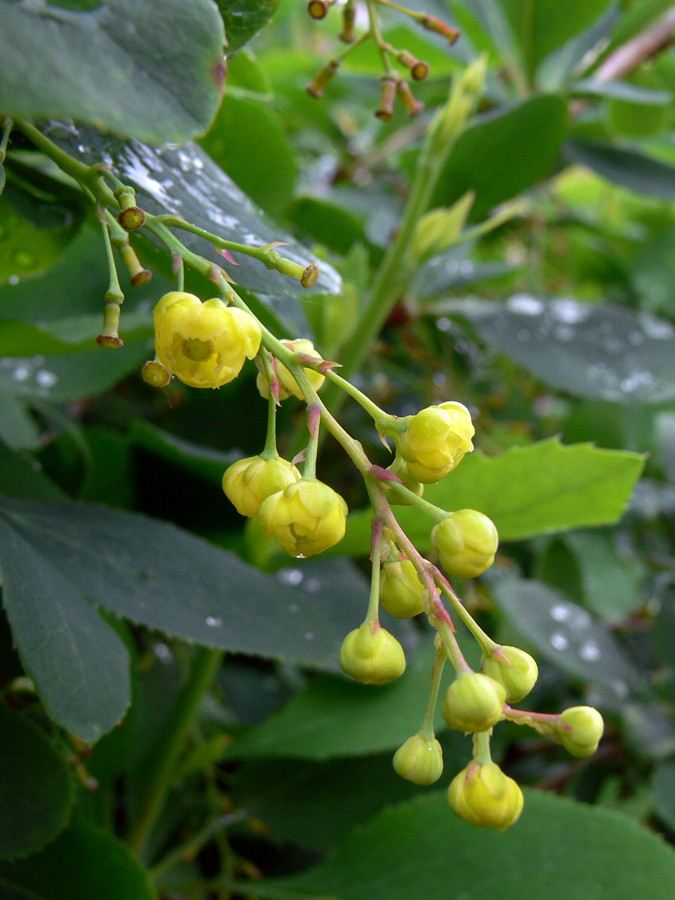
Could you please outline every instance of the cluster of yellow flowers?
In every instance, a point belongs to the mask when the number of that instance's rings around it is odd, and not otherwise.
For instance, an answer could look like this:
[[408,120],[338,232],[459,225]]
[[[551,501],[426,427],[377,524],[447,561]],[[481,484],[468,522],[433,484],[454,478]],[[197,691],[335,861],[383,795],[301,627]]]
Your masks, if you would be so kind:
[[[523,791],[491,761],[488,742],[494,726],[504,718],[552,736],[575,756],[584,757],[593,754],[604,731],[601,715],[590,707],[576,706],[556,716],[512,709],[529,693],[539,676],[536,661],[522,649],[494,644],[475,623],[440,570],[417,554],[391,513],[391,504],[416,504],[435,520],[429,537],[445,573],[459,579],[475,578],[492,565],[498,546],[498,530],[489,518],[475,509],[440,510],[423,499],[424,486],[446,477],[473,448],[474,428],[468,408],[455,401],[434,405],[404,419],[387,415],[369,402],[364,404],[375,417],[379,432],[393,441],[397,452],[389,470],[365,471],[375,505],[371,599],[365,621],[345,637],[338,660],[344,673],[365,684],[383,685],[401,676],[407,667],[403,648],[393,635],[379,624],[379,605],[396,618],[409,618],[424,613],[438,632],[430,698],[420,731],[406,741],[394,754],[393,767],[403,777],[417,784],[432,784],[443,774],[443,753],[432,727],[443,665],[449,659],[457,673],[442,699],[442,714],[449,727],[474,737],[474,760],[452,780],[448,792],[450,807],[469,823],[504,830],[516,821],[523,808]],[[325,377],[317,363],[324,362],[309,340],[276,342],[276,352],[297,363],[296,377],[283,362],[261,349],[264,329],[251,313],[216,298],[203,303],[195,296],[178,290],[162,297],[154,311],[156,358],[145,378],[155,384],[165,383],[173,376],[194,387],[220,387],[236,378],[246,359],[257,358],[259,390],[275,410],[275,404],[292,395],[313,404]],[[277,453],[275,440],[269,440],[262,454],[235,462],[223,475],[222,489],[241,515],[256,517],[266,538],[273,538],[293,557],[310,557],[336,545],[346,533],[347,504],[339,494],[315,477],[316,435],[310,423],[310,443],[303,473]],[[440,594],[446,596],[482,646],[482,672],[472,672],[461,653]],[[305,389],[297,382],[303,372]]]

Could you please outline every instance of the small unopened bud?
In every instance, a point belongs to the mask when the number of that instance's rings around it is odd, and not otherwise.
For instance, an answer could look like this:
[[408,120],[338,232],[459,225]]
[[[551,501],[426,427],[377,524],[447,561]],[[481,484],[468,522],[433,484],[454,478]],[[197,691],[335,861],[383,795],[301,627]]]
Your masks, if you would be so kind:
[[343,9],[342,14],[343,26],[338,38],[345,43],[353,43],[355,39],[355,25],[356,11],[353,2],[348,2]]
[[330,7],[334,4],[335,0],[309,0],[308,7],[308,12],[311,17],[317,20],[323,19],[327,14]]
[[418,59],[405,49],[398,53],[397,58],[401,64],[410,70],[412,78],[419,81],[425,79],[429,73],[429,64]]
[[340,64],[339,60],[331,60],[328,64],[321,69],[312,83],[307,86],[306,91],[314,98],[319,99],[323,97],[323,90],[338,71]]
[[131,276],[130,283],[134,286],[140,286],[148,283],[152,277],[152,271],[143,267],[140,262],[133,248],[128,243],[120,247],[120,255]]
[[393,77],[386,76],[382,78],[380,100],[379,105],[375,112],[376,117],[389,122],[393,117],[393,107],[395,100],[397,88],[397,82]]
[[427,30],[440,34],[448,39],[450,44],[454,44],[460,36],[461,31],[448,25],[439,19],[433,16],[426,15],[421,20],[420,24]]
[[456,678],[448,688],[443,700],[442,713],[449,727],[465,733],[488,730],[501,719],[507,690],[502,685],[489,677],[480,673],[463,673]]
[[165,387],[172,381],[172,376],[168,369],[162,365],[158,360],[152,360],[145,363],[141,373],[144,381],[149,385],[158,388]]
[[554,739],[563,745],[568,752],[575,757],[584,758],[592,755],[596,751],[604,730],[604,724],[601,714],[594,708],[587,706],[575,706],[567,709],[560,714],[558,726],[553,734]]
[[416,117],[424,108],[424,104],[416,100],[407,82],[402,80],[398,82],[397,91],[399,98],[406,111],[410,117]]
[[406,663],[403,649],[398,641],[386,630],[367,622],[348,634],[342,645],[339,658],[340,666],[345,673],[361,683],[382,685],[390,682],[401,676],[405,670]]
[[393,767],[400,776],[416,784],[423,785],[430,785],[439,779],[443,771],[443,757],[441,745],[436,739],[427,740],[421,734],[417,734],[405,741],[396,752],[393,759]]
[[538,667],[531,655],[518,648],[504,645],[501,649],[501,657],[489,657],[485,659],[482,669],[483,673],[503,685],[506,691],[506,699],[508,703],[518,702],[528,695],[538,678]]

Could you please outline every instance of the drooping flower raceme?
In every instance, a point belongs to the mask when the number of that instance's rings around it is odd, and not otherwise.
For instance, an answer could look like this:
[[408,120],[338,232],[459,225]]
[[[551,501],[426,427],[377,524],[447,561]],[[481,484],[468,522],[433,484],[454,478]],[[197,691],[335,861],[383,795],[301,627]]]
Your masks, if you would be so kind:
[[180,380],[189,386],[217,388],[233,380],[239,373],[246,359],[255,357],[260,347],[262,332],[259,323],[248,313],[235,307],[229,307],[217,297],[203,303],[195,295],[180,291],[165,294],[155,308],[153,315],[156,354],[161,363]]
[[[292,394],[303,401],[304,396],[296,380],[285,365],[277,360],[276,365],[276,372],[279,383],[279,400],[285,400]],[[312,342],[307,339],[295,339],[294,341],[284,340],[281,343],[292,352],[305,354],[320,361],[322,356],[316,351]],[[325,381],[325,376],[314,369],[305,367],[305,372],[314,389],[318,391]],[[257,378],[256,384],[261,395],[266,399],[269,395],[269,385],[266,377],[261,371]]]
[[406,462],[408,471],[411,477],[424,484],[435,483],[449,473],[461,460],[466,453],[473,450],[472,438],[475,432],[468,409],[459,402],[448,402],[424,409],[412,417],[398,442],[398,451]]

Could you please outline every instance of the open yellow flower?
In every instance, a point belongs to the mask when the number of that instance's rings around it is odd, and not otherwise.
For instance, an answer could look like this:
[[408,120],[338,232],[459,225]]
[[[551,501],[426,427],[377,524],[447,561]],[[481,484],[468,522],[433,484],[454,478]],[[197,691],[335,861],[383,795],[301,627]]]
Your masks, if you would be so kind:
[[263,334],[258,321],[245,311],[226,306],[218,297],[202,303],[197,296],[178,291],[164,295],[155,308],[153,315],[156,354],[160,362],[181,381],[190,386],[217,388],[233,380],[239,373],[246,358],[252,359],[258,352]]

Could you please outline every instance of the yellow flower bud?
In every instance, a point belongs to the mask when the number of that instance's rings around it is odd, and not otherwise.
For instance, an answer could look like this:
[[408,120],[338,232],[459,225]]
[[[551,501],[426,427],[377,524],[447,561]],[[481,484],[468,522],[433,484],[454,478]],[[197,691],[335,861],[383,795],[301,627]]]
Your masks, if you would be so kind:
[[538,665],[531,655],[518,648],[504,645],[500,650],[511,664],[510,668],[498,658],[488,657],[483,663],[482,669],[483,673],[503,685],[506,690],[506,701],[510,703],[519,702],[531,691],[538,678]]
[[596,751],[604,730],[604,723],[601,714],[594,708],[587,706],[576,706],[563,711],[560,716],[559,721],[553,736],[555,740],[562,744],[571,755],[582,758],[590,756]]
[[473,578],[481,574],[493,563],[499,540],[497,530],[493,522],[483,514],[473,509],[463,509],[451,514],[432,529],[431,539],[438,553],[442,566],[450,575],[460,578]]
[[251,517],[256,516],[262,501],[273,494],[283,490],[290,484],[300,480],[300,472],[288,461],[279,457],[265,459],[259,455],[237,461],[224,472],[222,486],[226,495],[241,515]]
[[389,614],[398,618],[409,618],[423,612],[426,595],[426,591],[419,579],[413,564],[410,560],[399,560],[384,563],[381,570],[380,589],[380,601],[382,606]]
[[464,673],[457,676],[447,690],[443,700],[442,713],[449,727],[465,733],[484,731],[490,728],[501,719],[507,690],[501,684],[486,675],[479,673]]
[[[408,489],[414,493],[419,497],[422,497],[424,492],[424,485],[412,478],[409,473],[407,463],[398,454],[392,464],[386,469],[397,475]],[[406,506],[412,505],[412,501],[402,496],[392,487],[388,481],[384,480],[381,483],[390,504]]]
[[250,314],[235,307],[228,307],[217,297],[203,303],[195,295],[177,291],[164,295],[156,306],[153,314],[156,354],[161,363],[185,384],[195,387],[219,387],[233,380],[239,373],[246,358],[252,359],[258,352],[262,335],[260,324]]
[[427,785],[434,783],[439,779],[443,771],[443,757],[441,745],[437,739],[427,740],[420,734],[416,734],[405,741],[403,745],[398,748],[393,758],[393,767],[400,776],[416,784]]
[[406,664],[404,652],[399,642],[386,630],[377,624],[366,623],[349,633],[343,642],[340,652],[339,660],[342,671],[361,683],[382,685],[390,682],[401,676],[405,670]]
[[400,454],[407,463],[410,476],[420,482],[425,484],[437,482],[455,468],[466,453],[473,450],[472,438],[475,432],[468,409],[459,402],[447,402],[440,405],[428,407],[411,418],[404,433],[399,438],[398,449]]
[[320,553],[338,543],[345,535],[347,505],[343,498],[327,485],[316,479],[301,479],[288,485],[285,489],[269,496],[261,503],[257,516],[262,530],[266,538],[274,537],[288,554],[295,557],[308,557]]
[[[276,372],[279,383],[279,400],[286,400],[291,394],[301,399],[305,398],[297,382],[288,369],[281,362],[276,361]],[[306,339],[297,339],[292,341],[286,340],[280,342],[292,352],[305,354],[318,360],[322,359],[321,355],[316,351],[312,342]],[[314,388],[318,391],[325,381],[325,376],[316,370],[309,368],[304,368],[305,373]],[[261,395],[265,398],[269,398],[269,385],[266,377],[261,371],[257,378],[256,384]]]
[[448,790],[449,803],[454,812],[469,823],[477,826],[494,828],[499,831],[503,831],[517,821],[523,809],[524,799],[521,789],[514,780],[504,774],[494,762],[483,765],[473,762],[453,779]]

